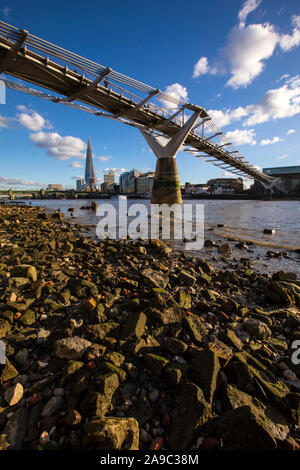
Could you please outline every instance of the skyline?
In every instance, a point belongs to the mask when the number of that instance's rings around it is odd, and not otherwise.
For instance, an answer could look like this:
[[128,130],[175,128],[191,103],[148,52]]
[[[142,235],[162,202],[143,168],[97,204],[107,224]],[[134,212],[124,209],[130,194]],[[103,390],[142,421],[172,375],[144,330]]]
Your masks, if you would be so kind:
[[[124,25],[110,44],[104,30],[115,32],[121,24],[120,16],[114,17],[112,7],[94,7],[102,18],[88,16],[92,25],[100,21],[102,30],[99,46],[84,22],[81,43],[75,33],[78,6],[70,16],[67,29],[71,36],[63,35],[63,18],[69,2],[63,6],[61,18],[56,21],[55,28],[49,28],[54,15],[49,10],[45,16],[49,21],[40,21],[38,10],[35,18],[29,17],[23,7],[14,8],[15,1],[9,6],[0,1],[0,19],[16,26],[24,28],[41,37],[161,89],[206,108],[228,137],[251,163],[260,167],[291,166],[300,164],[300,156],[297,151],[300,105],[300,77],[297,73],[300,39],[300,11],[292,0],[287,7],[283,1],[249,0],[245,2],[232,1],[228,8],[217,2],[222,22],[212,14],[214,7],[209,5],[200,6],[192,0],[193,8],[214,19],[213,28],[199,22],[206,42],[200,46],[195,44],[196,30],[180,22],[180,2],[172,2],[172,10],[165,25],[166,41],[158,46],[155,31],[160,28],[161,17],[151,30],[143,33],[141,43],[134,42],[134,32],[128,31],[126,41],[122,40]],[[83,170],[87,137],[92,137],[97,176],[101,180],[105,170],[113,169],[118,173],[135,167],[145,171],[154,168],[157,159],[137,131],[115,122],[109,122],[40,100],[8,89],[5,103],[0,106],[1,169],[0,178],[0,189],[20,187],[29,188],[58,183],[74,188],[79,171]],[[224,176],[224,172],[184,152],[179,152],[177,160],[181,183],[201,183],[211,178]],[[146,15],[146,8],[132,1],[127,16],[136,19],[136,38],[143,32],[138,21]],[[180,25],[185,34],[174,38],[169,33]],[[149,24],[155,15],[154,9],[146,19]],[[124,48],[130,50],[130,56],[124,56]],[[117,1],[119,11],[124,6]],[[196,23],[196,18],[191,18],[189,22]],[[165,3],[159,10],[165,11]],[[32,8],[36,2],[30,1]]]

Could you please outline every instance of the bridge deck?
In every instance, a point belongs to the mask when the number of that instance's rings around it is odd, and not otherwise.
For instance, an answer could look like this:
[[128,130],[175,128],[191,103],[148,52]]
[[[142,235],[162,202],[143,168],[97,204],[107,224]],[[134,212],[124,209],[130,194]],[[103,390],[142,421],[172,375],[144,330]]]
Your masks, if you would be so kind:
[[[12,76],[56,93],[57,95],[45,95],[35,90],[4,80],[7,86],[36,95],[54,102],[75,106],[73,101],[79,101],[89,108],[85,109],[99,116],[104,116],[123,121],[127,124],[151,130],[165,137],[172,137],[178,130],[184,121],[170,115],[164,108],[153,104],[150,99],[160,97],[160,101],[174,107],[174,98],[145,85],[146,98],[140,98],[130,90],[134,87],[143,88],[141,83],[133,80],[97,64],[87,61],[83,63],[84,59],[62,49],[54,50],[55,46],[42,43],[34,43],[31,38],[36,38],[21,31],[0,21],[0,71]],[[200,118],[210,124],[206,127],[203,121],[201,134],[198,130],[190,132],[185,142],[185,146],[191,147],[195,151],[203,152],[204,154],[228,165],[228,171],[235,171],[240,175],[246,175],[268,184],[274,179],[260,172],[248,162],[235,150],[230,152],[226,144],[215,141],[219,134],[215,131],[216,137],[207,137],[203,128],[218,131],[204,108],[178,100],[177,105],[182,112],[186,111],[201,110]],[[129,84],[124,89],[114,82]],[[49,56],[54,56],[54,60],[50,60]],[[33,47],[40,53],[34,52]],[[78,72],[77,67],[83,72]],[[232,153],[239,154],[235,157]]]

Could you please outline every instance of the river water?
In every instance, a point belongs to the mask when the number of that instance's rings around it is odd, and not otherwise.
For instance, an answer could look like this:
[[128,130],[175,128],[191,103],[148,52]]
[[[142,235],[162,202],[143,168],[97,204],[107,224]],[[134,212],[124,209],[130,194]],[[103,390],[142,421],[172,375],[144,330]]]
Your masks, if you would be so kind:
[[[240,240],[250,241],[255,244],[248,253],[240,250],[235,250],[234,255],[238,257],[250,257],[254,259],[260,256],[264,259],[256,261],[257,267],[260,271],[264,269],[270,272],[280,269],[286,269],[300,272],[300,256],[293,251],[300,248],[300,201],[288,201],[280,200],[268,201],[246,200],[194,200],[184,200],[184,204],[192,204],[194,212],[196,204],[204,205],[205,237],[215,241]],[[70,221],[88,226],[91,237],[95,234],[95,226],[100,220],[95,211],[80,209],[84,206],[90,206],[93,200],[99,205],[104,204],[113,204],[118,211],[118,198],[111,199],[47,200],[38,200],[26,201],[34,205],[39,205],[51,210],[60,209]],[[291,259],[264,261],[267,250],[276,251],[288,251]],[[128,199],[127,204],[128,208],[134,204],[144,204],[150,213],[150,200]],[[199,255],[207,259],[216,254],[214,250],[201,249]],[[275,229],[275,233],[271,235],[262,234],[265,227]],[[72,215],[67,209],[76,208]]]

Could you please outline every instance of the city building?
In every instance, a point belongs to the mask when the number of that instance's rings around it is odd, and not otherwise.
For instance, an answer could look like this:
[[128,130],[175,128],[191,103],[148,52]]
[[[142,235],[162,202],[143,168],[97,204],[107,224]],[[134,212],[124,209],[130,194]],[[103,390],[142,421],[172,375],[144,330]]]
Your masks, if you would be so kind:
[[[264,168],[263,173],[276,178],[279,178],[279,183],[283,190],[288,193],[299,194],[300,192],[300,166],[289,166],[285,167]],[[257,182],[261,188],[262,185],[256,181],[254,187],[258,187]]]
[[49,184],[48,186],[48,190],[51,191],[61,191],[63,190],[63,186],[60,184]]
[[186,181],[184,189],[184,193],[187,195],[194,195],[203,194],[208,192],[208,185],[206,184],[192,184]]
[[108,183],[108,187],[113,184],[115,183],[115,174],[113,170],[111,170],[106,174],[104,174],[104,183]]
[[106,193],[108,193],[109,185],[107,182],[103,182],[102,184],[101,182],[100,188],[101,192]]
[[153,186],[154,180],[154,173],[152,172],[147,172],[149,173],[144,173],[139,175],[137,179],[136,189],[136,193],[137,195],[150,197],[152,193]]
[[137,170],[135,169],[131,170],[132,171],[122,173],[120,176],[120,193],[128,194],[133,193],[131,194],[136,194],[137,192],[137,180],[140,174],[141,173]]
[[85,176],[85,182],[86,188],[84,189],[88,189],[92,191],[97,189],[97,179],[94,170],[92,149],[90,139],[88,139],[87,151],[86,155]]
[[84,188],[84,181],[82,177],[81,179],[77,179],[76,182],[76,190],[79,191],[83,190]]
[[207,182],[208,190],[208,192],[216,194],[237,193],[243,191],[243,179],[241,178],[215,178],[217,179],[212,179]]

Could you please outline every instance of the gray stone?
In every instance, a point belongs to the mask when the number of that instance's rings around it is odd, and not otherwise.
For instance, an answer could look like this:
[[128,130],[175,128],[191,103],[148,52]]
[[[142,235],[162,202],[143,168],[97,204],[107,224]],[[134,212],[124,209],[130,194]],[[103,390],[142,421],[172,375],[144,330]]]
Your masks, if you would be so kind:
[[42,411],[41,416],[44,417],[49,417],[55,415],[59,409],[63,406],[64,400],[61,396],[52,396],[48,402],[47,402]]
[[90,341],[75,336],[73,337],[61,339],[56,341],[55,346],[55,355],[61,358],[74,360],[81,359],[86,351],[92,344]]
[[23,441],[26,435],[28,420],[28,411],[24,408],[19,408],[8,421],[3,429],[2,434],[6,436],[6,439],[9,444],[8,450],[20,450],[22,447]]
[[139,450],[139,427],[137,421],[133,418],[116,418],[106,417],[108,418],[94,419],[89,422],[85,429],[82,442],[84,449],[91,450]]

